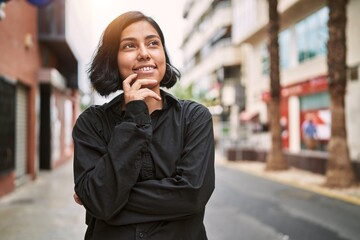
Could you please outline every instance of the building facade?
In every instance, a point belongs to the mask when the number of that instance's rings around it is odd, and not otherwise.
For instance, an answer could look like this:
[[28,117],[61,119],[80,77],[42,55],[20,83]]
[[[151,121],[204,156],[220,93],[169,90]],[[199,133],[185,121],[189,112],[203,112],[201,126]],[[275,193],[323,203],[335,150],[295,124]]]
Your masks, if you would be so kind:
[[0,170],[1,168],[0,183],[1,195],[9,192],[13,190],[17,181],[21,181],[26,177],[35,178],[37,170],[36,164],[36,140],[37,131],[35,127],[31,127],[37,124],[36,104],[38,91],[37,82],[37,71],[41,65],[41,60],[38,43],[34,39],[37,34],[37,9],[24,1],[17,2],[8,2],[3,9],[6,15],[0,22],[0,59],[1,123],[1,134]]
[[[328,31],[327,24],[329,12],[325,1],[318,0],[314,1],[303,0],[299,1],[289,0],[281,0],[279,4],[281,26],[279,34],[280,68],[281,72],[280,79],[282,88],[281,115],[280,121],[283,126],[283,146],[291,152],[296,153],[307,150],[303,130],[304,124],[309,118],[315,122],[317,133],[316,139],[317,143],[314,150],[326,153],[328,142],[330,138],[330,112],[329,108],[330,98],[328,91],[327,70],[327,49]],[[260,117],[253,124],[266,125],[269,114],[267,107],[269,99],[269,57],[267,51],[267,7],[262,0],[257,1],[237,0],[234,5],[234,15],[243,20],[250,12],[256,15],[249,18],[257,20],[242,21],[236,29],[235,38],[235,43],[241,48],[244,55],[242,62],[243,69],[246,73],[243,80],[246,84],[246,111]],[[357,105],[360,86],[358,74],[359,70],[360,56],[359,47],[357,43],[360,39],[360,35],[356,25],[360,20],[356,13],[360,8],[360,1],[350,0],[347,9],[348,18],[347,29],[347,49],[348,81],[346,99],[346,108],[348,141],[351,158],[355,161],[360,161],[360,146],[356,139],[360,132],[360,128],[355,124],[359,119],[360,109]],[[262,135],[267,133],[252,134],[252,141],[258,145],[269,147],[265,142],[261,142]],[[253,31],[246,31],[245,25]],[[264,16],[262,21],[259,15]]]
[[[71,130],[79,111],[79,64],[82,55],[75,51],[76,40],[69,38],[69,26],[82,20],[69,18],[68,13],[72,8],[69,2],[73,1],[58,0],[54,1],[50,0],[37,1],[31,0],[2,1],[0,27],[0,121],[2,125],[0,132],[0,197],[13,191],[25,182],[35,179],[40,170],[50,170],[71,159],[72,153],[72,145]],[[79,32],[77,37],[82,41],[87,37]]]
[[[214,114],[215,121],[220,123],[226,122],[234,128],[237,126],[236,116],[245,107],[244,96],[244,87],[240,80],[241,64],[241,55],[238,47],[233,44],[232,29],[233,25],[232,6],[231,0],[202,0],[198,1],[190,0],[185,3],[183,16],[185,20],[184,39],[182,46],[184,64],[183,64],[181,84],[186,87],[191,86],[194,96],[212,104],[210,109]],[[222,125],[215,124],[215,132],[217,139],[221,134]],[[236,140],[236,135],[232,135],[233,140]],[[216,109],[220,109],[221,114],[218,116],[219,110]]]
[[[238,144],[241,147],[245,146],[260,151],[267,151],[271,145],[268,127],[268,119],[270,114],[268,110],[269,94],[269,57],[267,49],[268,39],[267,33],[268,15],[268,5],[266,0],[195,1],[188,0],[189,11],[185,11],[188,33],[184,41],[185,61],[188,66],[184,68],[186,79],[196,82],[207,78],[210,83],[217,76],[222,76],[218,70],[230,65],[238,65],[239,74],[234,76],[234,81],[244,89],[243,102],[237,108],[239,115],[235,110],[234,118],[230,117],[227,121],[239,123],[231,132],[237,132]],[[330,99],[328,92],[327,73],[327,52],[326,45],[328,38],[328,30],[327,26],[328,12],[325,0],[279,0],[278,9],[280,16],[279,46],[280,50],[280,79],[282,88],[281,115],[280,123],[283,127],[282,138],[284,147],[287,152],[295,154],[308,153],[326,153],[330,134],[330,113],[329,109]],[[348,81],[346,99],[346,107],[348,142],[352,161],[360,161],[360,146],[357,138],[360,134],[360,128],[357,123],[360,119],[359,97],[360,87],[359,75],[360,55],[359,47],[360,33],[357,26],[360,20],[357,13],[360,9],[360,0],[350,0],[347,9],[348,18],[347,29],[347,49]],[[230,36],[227,47],[228,52],[211,44],[207,33],[212,29],[222,29],[217,26],[222,22],[226,22],[226,26],[231,30],[226,36]],[[311,118],[315,122],[317,132],[316,147],[310,151],[306,145],[303,132],[304,122]],[[218,77],[217,82],[221,82],[220,94],[226,92],[221,100],[221,105],[226,107],[226,97],[231,96],[224,83]],[[206,12],[215,12],[207,21],[205,16]],[[218,3],[220,7],[226,5],[226,10],[212,7]],[[209,54],[203,61],[202,54],[207,49]],[[199,21],[212,23],[207,26],[202,27]],[[197,37],[203,40],[189,41]],[[239,104],[235,101],[228,101],[232,104]],[[223,15],[216,19],[223,10]],[[209,44],[212,48],[206,48]]]

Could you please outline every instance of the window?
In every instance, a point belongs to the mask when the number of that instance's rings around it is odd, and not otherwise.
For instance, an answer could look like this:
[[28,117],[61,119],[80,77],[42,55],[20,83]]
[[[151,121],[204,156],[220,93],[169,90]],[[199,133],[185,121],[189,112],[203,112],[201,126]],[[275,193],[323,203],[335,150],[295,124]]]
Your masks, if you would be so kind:
[[315,94],[302,96],[300,99],[300,105],[301,111],[307,111],[316,109],[320,109],[329,108],[330,102],[330,98],[329,93],[325,92],[320,92],[322,93],[317,93]]
[[327,51],[326,46],[328,38],[328,30],[327,26],[328,16],[328,9],[329,8],[325,7],[297,23],[295,27],[297,43],[298,61],[300,63],[304,62],[317,56],[326,55]]
[[[290,67],[291,49],[291,40],[292,34],[290,29],[289,29],[282,31],[279,35],[279,49],[280,67],[282,70]],[[270,58],[267,46],[268,45],[264,44],[261,47],[262,70],[262,75],[268,75],[270,72]]]
[[[316,136],[317,134],[316,148],[313,150],[323,151],[327,151],[328,140],[330,139],[331,135],[331,113],[329,109],[330,101],[330,97],[328,92],[322,92],[313,94],[300,97],[300,128],[301,130],[308,118],[312,119],[316,126]],[[301,148],[303,149],[307,148],[305,139],[303,137],[301,143]]]
[[291,31],[288,29],[280,33],[279,38],[279,49],[280,63],[280,67],[281,69],[285,69],[289,67],[290,66],[291,48]]

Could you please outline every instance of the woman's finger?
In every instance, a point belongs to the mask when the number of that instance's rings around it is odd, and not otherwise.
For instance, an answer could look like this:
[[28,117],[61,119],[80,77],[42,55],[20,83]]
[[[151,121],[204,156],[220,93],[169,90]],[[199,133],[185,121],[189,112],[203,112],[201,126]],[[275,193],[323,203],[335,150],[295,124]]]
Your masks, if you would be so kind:
[[142,100],[145,100],[145,98],[151,97],[159,101],[161,100],[161,98],[158,94],[151,90],[147,88],[143,88],[139,90],[141,97],[142,95]]
[[137,76],[136,72],[135,74],[133,74],[129,75],[126,79],[124,79],[122,83],[123,87],[123,90],[126,91],[130,89],[132,85],[132,84],[136,78]]

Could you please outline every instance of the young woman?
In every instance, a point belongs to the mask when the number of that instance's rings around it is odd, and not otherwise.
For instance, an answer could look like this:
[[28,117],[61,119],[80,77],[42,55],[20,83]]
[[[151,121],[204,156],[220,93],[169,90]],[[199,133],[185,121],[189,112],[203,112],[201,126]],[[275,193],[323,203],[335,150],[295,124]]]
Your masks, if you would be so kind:
[[88,226],[85,236],[86,240],[138,239],[161,240],[194,240],[207,239],[205,228],[203,222],[205,207],[214,189],[214,145],[212,117],[207,108],[195,102],[187,100],[180,100],[160,88],[171,88],[180,77],[180,73],[170,62],[165,46],[164,36],[159,26],[153,19],[138,12],[127,12],[114,19],[105,30],[89,70],[89,76],[95,91],[104,96],[119,90],[123,90],[122,94],[102,106],[91,106],[80,115],[73,130],[74,149],[74,161],[75,201],[86,207],[86,222]]

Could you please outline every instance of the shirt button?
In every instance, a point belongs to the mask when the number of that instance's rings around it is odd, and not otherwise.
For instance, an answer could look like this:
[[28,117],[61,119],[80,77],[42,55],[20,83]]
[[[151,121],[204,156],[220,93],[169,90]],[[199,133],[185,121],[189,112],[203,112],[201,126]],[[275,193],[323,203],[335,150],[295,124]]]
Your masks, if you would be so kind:
[[144,235],[141,231],[139,234],[140,239],[141,238],[145,237],[144,236]]

